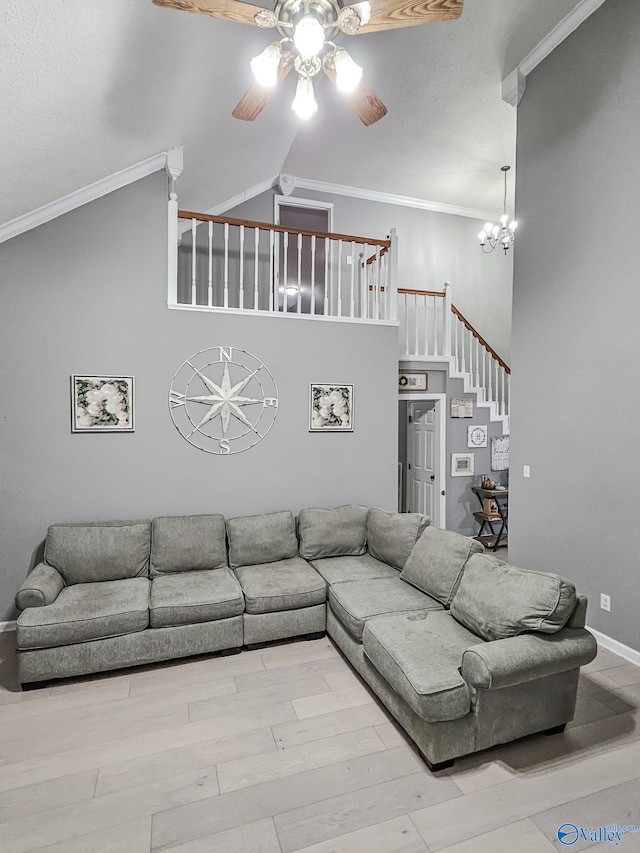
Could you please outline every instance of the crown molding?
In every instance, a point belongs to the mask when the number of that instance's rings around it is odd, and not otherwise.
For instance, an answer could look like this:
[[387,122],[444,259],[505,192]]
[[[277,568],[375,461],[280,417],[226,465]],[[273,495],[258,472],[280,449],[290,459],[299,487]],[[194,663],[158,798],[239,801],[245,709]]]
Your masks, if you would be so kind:
[[54,219],[101,197],[163,169],[174,179],[182,173],[182,146],[166,151],[144,160],[66,195],[0,226],[0,243],[8,240]]
[[526,86],[526,77],[557,47],[603,4],[606,0],[583,0],[546,36],[525,57],[514,70],[503,79],[502,86],[502,98],[513,106],[517,106],[522,99]]
[[[469,208],[383,192],[288,175],[279,174],[258,184],[244,192],[216,205],[203,213],[210,215],[220,215],[237,206],[278,185],[283,177],[294,184],[294,189],[302,189],[389,204],[482,220],[484,222],[496,219],[496,212]],[[184,234],[191,227],[191,223],[182,221],[179,227],[180,234]],[[293,202],[296,196],[291,196]]]
[[314,191],[347,196],[382,203],[408,207],[487,221],[496,218],[495,211],[481,210],[384,192],[337,184],[299,177],[295,177],[295,187]]

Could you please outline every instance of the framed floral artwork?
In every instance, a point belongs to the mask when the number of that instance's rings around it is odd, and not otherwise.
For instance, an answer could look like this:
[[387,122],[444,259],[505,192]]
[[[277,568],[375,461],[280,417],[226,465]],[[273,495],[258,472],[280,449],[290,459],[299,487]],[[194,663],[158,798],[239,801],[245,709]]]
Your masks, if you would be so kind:
[[101,432],[134,432],[134,378],[130,376],[105,376],[71,375],[72,433]]
[[348,385],[310,384],[310,422],[309,431],[314,432],[336,431],[343,432],[353,431],[354,400],[354,385]]

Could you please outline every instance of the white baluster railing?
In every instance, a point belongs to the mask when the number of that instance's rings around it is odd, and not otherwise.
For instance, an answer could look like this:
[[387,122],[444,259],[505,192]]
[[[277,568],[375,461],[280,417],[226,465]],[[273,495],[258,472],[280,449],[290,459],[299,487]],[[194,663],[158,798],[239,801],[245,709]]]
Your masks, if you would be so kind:
[[415,357],[442,360],[451,360],[453,371],[459,374],[467,374],[469,383],[485,402],[495,403],[498,415],[509,415],[509,368],[451,302],[451,288],[446,282],[443,291],[419,291],[399,288],[397,301],[399,325],[400,359],[407,360]]
[[[391,246],[397,244],[397,236],[378,240],[349,235],[293,229],[278,225],[177,211],[175,197],[170,202],[170,224],[175,239],[175,216],[184,221],[183,236],[177,255],[183,259],[176,267],[185,273],[188,264],[188,281],[169,288],[169,303],[171,307],[218,310],[228,310],[322,316],[335,319],[394,322],[396,314],[396,289],[391,273],[398,263],[389,264]],[[268,232],[268,240],[263,238],[263,232]]]

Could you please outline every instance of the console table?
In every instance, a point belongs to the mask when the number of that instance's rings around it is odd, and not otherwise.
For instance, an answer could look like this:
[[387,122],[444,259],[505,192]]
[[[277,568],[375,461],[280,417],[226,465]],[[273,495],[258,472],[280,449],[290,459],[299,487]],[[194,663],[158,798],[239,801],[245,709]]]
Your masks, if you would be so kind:
[[[486,548],[491,549],[495,552],[499,546],[507,546],[508,518],[508,488],[500,490],[490,489],[475,486],[471,489],[476,495],[480,503],[481,509],[473,513],[474,517],[480,524],[480,529],[475,539],[481,542]],[[488,512],[487,508],[491,506],[491,501],[495,506],[495,512]],[[490,534],[483,535],[486,527],[490,530]],[[497,534],[493,525],[500,525]]]

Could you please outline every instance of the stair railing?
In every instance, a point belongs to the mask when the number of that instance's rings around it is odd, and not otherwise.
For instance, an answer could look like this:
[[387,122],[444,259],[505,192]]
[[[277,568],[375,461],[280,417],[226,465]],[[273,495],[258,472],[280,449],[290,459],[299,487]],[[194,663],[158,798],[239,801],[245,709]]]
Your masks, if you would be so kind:
[[[324,317],[340,320],[392,322],[396,319],[396,292],[394,274],[397,268],[397,237],[394,231],[385,239],[299,229],[268,223],[177,210],[174,215],[182,222],[182,234],[176,260],[170,261],[169,303],[171,307],[218,310],[262,312]],[[177,285],[171,286],[172,265],[176,271]]]
[[509,396],[510,368],[464,316],[451,302],[451,287],[446,283],[443,291],[423,291],[398,288],[398,308],[400,355],[404,360],[414,357],[438,360],[451,360],[453,372],[467,375],[471,385],[485,400],[496,404],[498,415],[509,415]]

